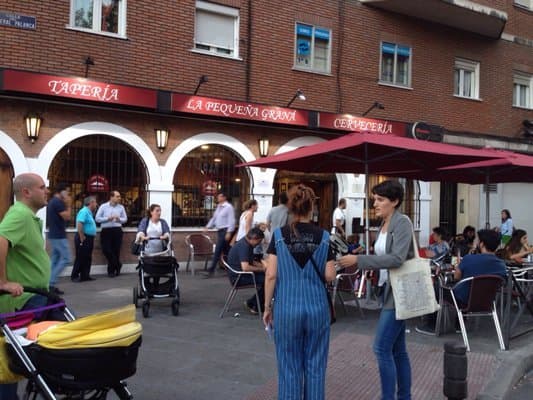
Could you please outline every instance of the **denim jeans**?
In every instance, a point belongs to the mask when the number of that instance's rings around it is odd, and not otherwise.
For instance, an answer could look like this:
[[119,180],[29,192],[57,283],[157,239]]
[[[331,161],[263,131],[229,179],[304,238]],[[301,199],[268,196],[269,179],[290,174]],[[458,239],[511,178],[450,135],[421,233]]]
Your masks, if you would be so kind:
[[70,247],[69,246],[68,239],[64,238],[62,239],[49,239],[51,246],[51,272],[50,285],[54,286],[57,282],[58,276],[63,270],[71,261]]
[[406,347],[405,338],[405,321],[395,319],[395,309],[382,309],[377,327],[373,348],[378,364],[381,382],[382,400],[411,400],[411,369]]

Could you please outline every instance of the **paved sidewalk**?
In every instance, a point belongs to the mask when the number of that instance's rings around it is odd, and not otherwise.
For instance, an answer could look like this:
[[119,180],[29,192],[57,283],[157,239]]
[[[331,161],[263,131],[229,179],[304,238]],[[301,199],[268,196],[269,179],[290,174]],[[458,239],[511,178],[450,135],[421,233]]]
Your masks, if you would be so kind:
[[[150,318],[144,319],[139,308],[137,317],[143,325],[143,343],[139,354],[137,374],[126,381],[135,399],[177,399],[206,400],[214,398],[227,400],[248,399],[275,399],[276,366],[273,342],[267,337],[258,317],[248,313],[243,306],[244,299],[251,295],[251,291],[240,291],[226,316],[222,320],[218,316],[230,287],[227,279],[220,270],[214,278],[204,280],[198,275],[192,276],[181,271],[179,277],[182,303],[177,318],[171,314],[170,299],[156,299],[151,303]],[[346,316],[338,307],[338,321],[332,328],[328,382],[328,398],[345,399],[379,399],[379,379],[370,346],[379,310],[365,310],[365,320],[350,306]],[[533,358],[532,333],[511,342],[511,351],[499,352],[495,330],[489,320],[469,335],[472,351],[469,355],[469,399],[502,399],[525,372],[520,369],[533,367],[528,358]],[[137,274],[126,273],[114,278],[96,274],[96,281],[73,283],[63,277],[58,286],[65,291],[65,301],[78,317],[132,302],[132,288],[137,285]],[[442,400],[442,348],[446,341],[461,341],[461,336],[456,333],[434,338],[414,332],[415,321],[409,321],[407,337],[413,368],[413,395],[415,400]],[[125,266],[125,271],[133,271],[135,266]]]

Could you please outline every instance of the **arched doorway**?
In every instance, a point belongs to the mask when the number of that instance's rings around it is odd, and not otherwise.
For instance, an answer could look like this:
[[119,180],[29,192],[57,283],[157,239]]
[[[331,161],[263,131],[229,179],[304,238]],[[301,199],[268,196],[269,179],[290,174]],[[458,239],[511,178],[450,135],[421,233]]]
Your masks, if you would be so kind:
[[146,167],[138,153],[132,148],[121,140],[107,135],[89,135],[75,140],[67,144],[57,153],[52,162],[48,174],[49,184],[52,189],[59,183],[64,183],[70,186],[74,202],[70,225],[74,226],[75,215],[83,205],[83,198],[88,195],[95,195],[99,204],[108,200],[109,190],[119,190],[122,195],[122,202],[128,214],[128,221],[127,226],[137,226],[147,207],[146,200],[146,188],[147,180]]
[[174,191],[172,198],[173,204],[172,217],[172,227],[190,227],[205,226],[212,214],[215,206],[215,197],[217,193],[222,192],[228,196],[228,200],[232,203],[237,213],[239,213],[243,203],[249,199],[251,191],[250,180],[247,169],[234,167],[243,161],[233,150],[226,146],[215,144],[205,144],[193,149],[185,155],[176,168],[173,179]]
[[301,173],[290,171],[278,170],[274,182],[274,205],[276,205],[279,194],[283,191],[288,191],[294,184],[302,183],[312,188],[317,196],[317,201],[313,217],[313,221],[319,226],[329,231],[331,229],[333,212],[337,205],[338,195],[338,189],[337,180],[335,174],[323,173]]
[[12,164],[9,158],[5,152],[0,148],[0,184],[2,188],[0,192],[0,220],[2,220],[9,207],[13,204],[13,195],[12,184],[14,176],[14,169]]

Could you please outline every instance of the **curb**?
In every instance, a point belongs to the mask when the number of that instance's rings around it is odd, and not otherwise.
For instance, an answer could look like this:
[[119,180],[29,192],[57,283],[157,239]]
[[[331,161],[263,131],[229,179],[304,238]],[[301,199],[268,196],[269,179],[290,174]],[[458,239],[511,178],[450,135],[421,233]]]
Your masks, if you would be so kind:
[[498,355],[501,360],[501,364],[496,370],[492,378],[477,396],[475,400],[505,400],[511,391],[514,385],[528,372],[533,368],[533,343],[515,349],[503,352]]

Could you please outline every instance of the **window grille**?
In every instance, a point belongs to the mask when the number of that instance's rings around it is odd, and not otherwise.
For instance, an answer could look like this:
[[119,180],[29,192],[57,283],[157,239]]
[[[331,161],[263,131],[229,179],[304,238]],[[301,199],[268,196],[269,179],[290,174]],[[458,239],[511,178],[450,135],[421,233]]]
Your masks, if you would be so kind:
[[219,145],[205,145],[197,148],[188,153],[177,167],[173,180],[174,188],[173,199],[172,226],[183,227],[205,226],[212,215],[216,206],[216,195],[221,192],[227,196],[230,203],[234,206],[237,218],[240,213],[243,203],[250,198],[250,180],[246,168],[235,168],[236,164],[243,162],[235,153],[227,148]]
[[[55,157],[51,165],[48,178],[52,190],[58,183],[65,183],[70,187],[73,200],[72,214],[69,223],[69,227],[74,227],[76,214],[83,206],[83,198],[89,195],[95,195],[99,205],[109,200],[109,190],[118,190],[122,196],[122,202],[128,215],[128,221],[126,226],[137,226],[147,207],[145,190],[147,182],[146,167],[137,153],[121,140],[105,135],[91,135],[73,141],[61,149]],[[91,192],[87,185],[90,177],[97,174],[102,176],[108,181],[108,187],[102,186],[101,191]]]

